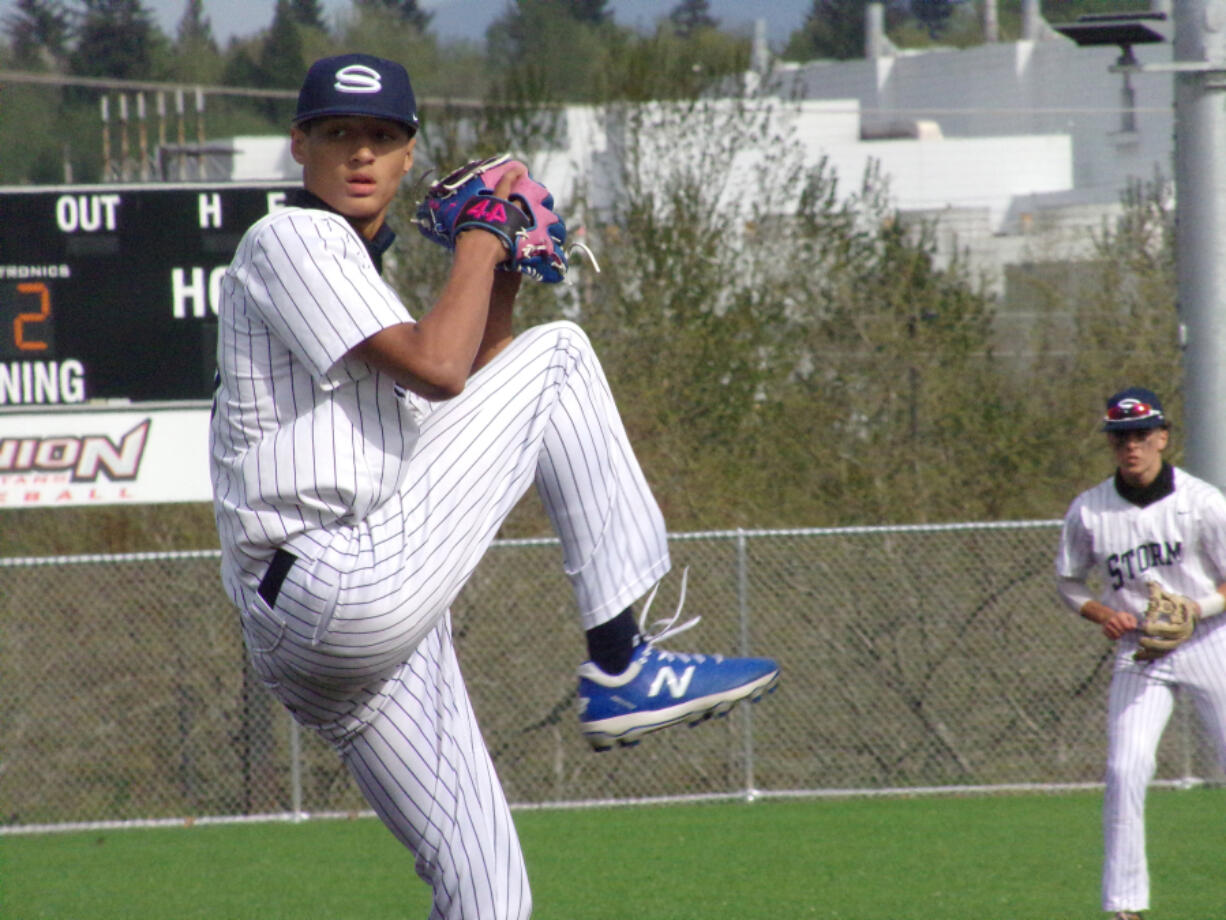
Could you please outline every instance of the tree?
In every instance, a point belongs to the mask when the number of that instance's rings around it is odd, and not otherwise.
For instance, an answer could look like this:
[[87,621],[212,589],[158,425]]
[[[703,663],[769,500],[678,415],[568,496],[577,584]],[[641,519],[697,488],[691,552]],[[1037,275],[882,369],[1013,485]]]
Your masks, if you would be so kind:
[[290,0],[293,21],[300,26],[326,31],[323,15],[323,9],[320,0]]
[[218,51],[210,20],[204,13],[204,0],[187,0],[187,4],[183,15],[178,24],[176,39],[181,53],[207,49],[214,53]]
[[669,19],[677,35],[684,38],[691,37],[700,30],[717,28],[719,22],[711,15],[709,0],[683,0],[669,13]]
[[723,95],[750,66],[751,46],[749,39],[708,28],[700,29],[687,36],[679,35],[671,25],[662,23],[654,35],[636,35],[619,42],[608,41],[603,44],[605,54],[595,67],[601,100],[654,101],[665,99],[697,99],[709,94]]
[[299,19],[292,0],[277,0],[273,19],[261,50],[260,69],[268,85],[286,88],[297,88],[301,82],[305,68],[302,39],[298,29]]
[[222,85],[242,87],[261,85],[265,80],[259,61],[263,43],[254,38],[240,41],[234,44],[227,53],[221,79]]
[[425,32],[434,14],[423,10],[416,0],[355,0],[355,6],[360,12],[366,9],[376,9],[389,11],[402,21],[412,26],[421,32]]
[[5,15],[3,22],[5,31],[9,37],[17,67],[49,66],[65,58],[71,30],[69,12],[59,0],[15,0],[15,12]]
[[872,171],[854,193],[844,194],[829,168],[804,161],[791,106],[774,99],[692,99],[605,107],[601,118],[611,160],[621,163],[607,210],[574,215],[603,264],[599,276],[578,267],[577,302],[547,306],[545,315],[577,313],[599,347],[626,422],[674,526],[685,528],[948,519],[999,507],[1016,492],[992,472],[999,455],[970,433],[1019,423],[992,358],[989,303],[957,265],[937,266],[931,234],[898,220],[881,177]]
[[[907,223],[893,211],[883,179],[872,166],[852,200],[857,213],[854,226],[836,211],[841,236],[834,238],[806,215],[828,220],[829,206],[815,208],[808,202],[825,194],[819,185],[804,196],[798,254],[810,264],[808,276],[790,295],[816,313],[796,331],[796,341],[809,343],[797,356],[798,366],[812,367],[804,388],[811,398],[837,408],[823,426],[837,446],[823,468],[828,485],[840,489],[851,512],[844,524],[857,519],[927,521],[996,514],[1012,496],[993,474],[1007,467],[1009,439],[997,437],[998,432],[1024,427],[1007,379],[996,371],[990,300],[975,287],[957,260],[938,267],[931,226]],[[815,356],[812,365],[798,363]],[[977,483],[972,496],[967,485]]]
[[613,14],[607,8],[609,0],[550,0],[554,6],[561,6],[572,19],[594,25],[599,25],[613,21]]
[[596,11],[585,17],[578,5],[558,0],[521,0],[487,28],[487,57],[495,66],[494,84],[504,99],[546,101],[586,101],[599,98],[598,73],[602,61],[611,53],[611,49],[625,40],[624,33],[613,25],[595,17]]
[[[1161,394],[1168,409],[1178,416],[1181,396],[1181,368],[1173,196],[1171,183],[1159,175],[1149,182],[1134,181],[1123,191],[1119,216],[1105,224],[1094,239],[1095,260],[1068,264],[1058,254],[1048,262],[1038,261],[1015,269],[1016,298],[1038,316],[1029,345],[1034,355],[1031,382],[1034,401],[1049,408],[1047,422],[1031,436],[1050,453],[1052,467],[1080,471],[1077,481],[1083,484],[1100,477],[1103,464],[1102,434],[1084,422],[1102,411],[1102,398],[1109,392],[1140,382]],[[1038,482],[1059,483],[1064,474],[1048,468]],[[1069,488],[1062,497],[1067,504]]]
[[186,7],[177,27],[173,53],[166,65],[168,79],[183,83],[210,84],[221,82],[223,69],[225,65],[213,33],[211,23],[204,11],[204,0],[187,0]]
[[946,30],[953,12],[954,4],[953,0],[911,0],[910,6],[913,14],[928,31],[930,37],[937,38]]
[[164,37],[156,28],[151,15],[138,0],[82,0],[84,9],[77,32],[77,44],[70,58],[71,73],[84,76],[102,76],[126,79],[150,79],[153,75],[153,60]]
[[[815,58],[826,58],[844,60],[862,58],[865,50],[865,28],[866,10],[869,0],[813,0],[812,7],[801,27],[790,36],[783,57],[792,60],[807,60]],[[886,26],[891,27],[906,17],[906,11],[890,4],[886,9]]]
[[[643,35],[604,20],[600,24],[557,14],[558,0],[522,0],[492,24],[487,33],[488,59],[502,64],[492,81],[505,101],[514,100],[589,102],[696,97],[747,70],[750,58],[750,40],[705,26],[681,35],[673,23],[662,23],[653,34]],[[707,0],[700,0],[686,7],[697,23]]]

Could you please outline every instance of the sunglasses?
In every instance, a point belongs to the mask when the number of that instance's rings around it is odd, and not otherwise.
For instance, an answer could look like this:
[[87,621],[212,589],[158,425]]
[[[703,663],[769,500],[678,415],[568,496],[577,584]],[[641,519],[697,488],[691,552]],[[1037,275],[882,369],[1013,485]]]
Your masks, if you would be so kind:
[[1106,432],[1111,443],[1117,445],[1124,445],[1133,442],[1146,442],[1156,432],[1164,429],[1159,428],[1145,428],[1137,429]]
[[1161,416],[1161,412],[1155,409],[1147,403],[1143,402],[1128,401],[1111,407],[1106,412],[1106,421],[1119,421],[1127,419],[1136,419],[1154,416]]

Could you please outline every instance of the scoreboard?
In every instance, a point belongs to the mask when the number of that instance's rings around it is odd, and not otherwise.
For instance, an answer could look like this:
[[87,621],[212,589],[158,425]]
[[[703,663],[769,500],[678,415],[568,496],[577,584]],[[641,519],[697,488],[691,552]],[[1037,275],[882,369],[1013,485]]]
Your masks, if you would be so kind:
[[208,400],[213,392],[219,283],[246,228],[281,205],[295,182],[261,184],[155,184],[0,188],[0,411],[15,407],[69,405],[98,401],[134,402]]

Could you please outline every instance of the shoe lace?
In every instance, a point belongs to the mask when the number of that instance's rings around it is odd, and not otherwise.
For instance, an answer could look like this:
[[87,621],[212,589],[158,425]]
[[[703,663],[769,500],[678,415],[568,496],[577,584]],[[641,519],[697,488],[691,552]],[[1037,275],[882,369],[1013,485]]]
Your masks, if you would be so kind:
[[[696,625],[702,619],[700,614],[683,623],[678,623],[685,599],[688,579],[688,566],[682,570],[681,582],[677,606],[671,617],[655,621],[650,630],[646,626],[649,611],[657,593],[660,583],[657,583],[648,596],[639,618],[639,630],[648,646],[653,646],[664,640],[680,634]],[[659,649],[661,655],[688,657],[680,653],[666,652]]]
[[[585,256],[591,264],[596,273],[600,273],[601,269],[594,253],[585,243],[578,241],[574,241],[566,250],[567,257],[572,260],[577,252]],[[574,286],[575,283],[573,275],[567,275],[566,280],[566,284]]]

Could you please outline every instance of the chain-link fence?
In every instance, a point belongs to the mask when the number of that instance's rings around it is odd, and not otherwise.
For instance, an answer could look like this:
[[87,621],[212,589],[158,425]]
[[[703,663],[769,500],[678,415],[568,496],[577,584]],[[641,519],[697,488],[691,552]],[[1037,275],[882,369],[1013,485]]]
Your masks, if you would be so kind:
[[[479,717],[511,802],[524,804],[782,792],[1095,783],[1101,778],[1105,753],[1104,714],[1112,651],[1107,641],[1055,600],[1052,577],[1056,522],[706,533],[672,536],[674,571],[663,584],[652,615],[675,604],[681,566],[690,568],[685,615],[702,614],[702,623],[672,644],[678,650],[771,655],[783,666],[779,691],[759,706],[740,706],[728,718],[653,735],[638,747],[595,755],[576,731],[574,668],[585,653],[555,541],[497,542],[453,609],[458,648]],[[245,669],[236,615],[219,587],[217,553],[201,552],[0,561],[0,832],[53,824],[357,811],[366,807],[333,753],[310,733],[300,733]],[[1165,780],[1221,779],[1208,740],[1190,707],[1181,703],[1162,743],[1158,776]]]

